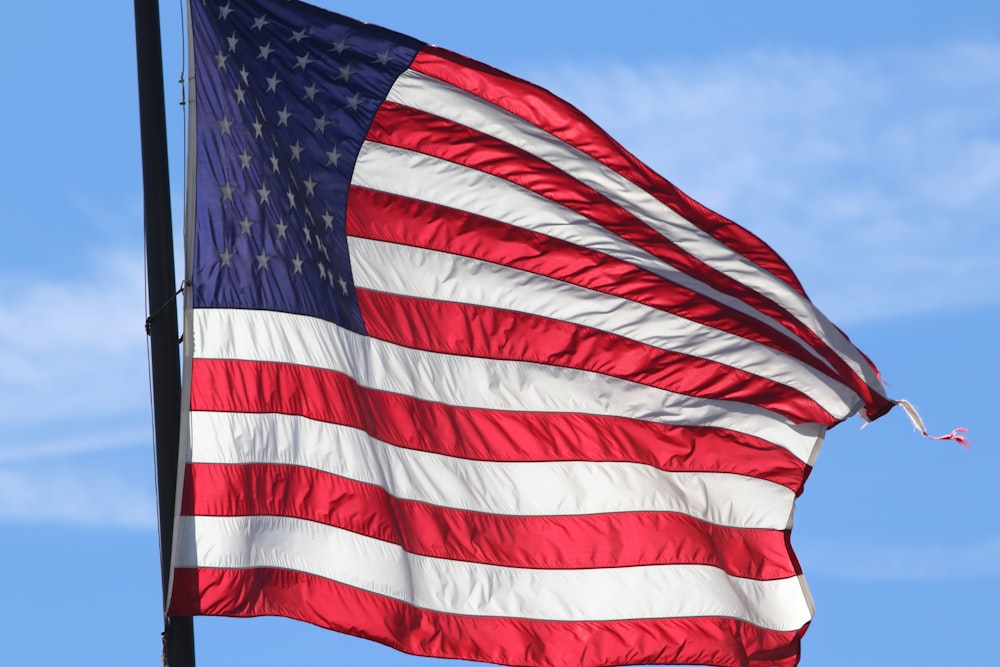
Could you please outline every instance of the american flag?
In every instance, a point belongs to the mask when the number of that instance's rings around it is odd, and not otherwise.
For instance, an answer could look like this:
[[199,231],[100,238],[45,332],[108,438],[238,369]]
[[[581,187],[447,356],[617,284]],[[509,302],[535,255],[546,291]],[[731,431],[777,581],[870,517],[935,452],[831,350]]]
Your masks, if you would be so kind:
[[629,153],[574,107],[530,83],[410,37],[287,0],[191,1],[194,53],[188,217],[184,470],[168,613],[172,615],[288,616],[419,654],[519,665],[704,664],[734,666],[795,665],[813,605],[789,540],[794,505],[828,428],[861,410],[871,420],[892,408],[870,362],[813,305],[788,266],[753,234],[691,200]]

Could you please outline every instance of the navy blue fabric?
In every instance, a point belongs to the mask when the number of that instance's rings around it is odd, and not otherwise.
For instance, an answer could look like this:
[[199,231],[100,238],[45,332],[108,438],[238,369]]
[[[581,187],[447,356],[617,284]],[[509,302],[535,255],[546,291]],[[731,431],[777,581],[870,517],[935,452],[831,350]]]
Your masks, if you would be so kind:
[[191,2],[195,48],[197,163],[192,275],[194,307],[222,307],[273,310],[320,317],[360,333],[365,333],[352,282],[345,229],[345,215],[350,179],[360,147],[375,114],[397,77],[407,68],[422,44],[406,36],[291,0],[243,0],[221,3]]

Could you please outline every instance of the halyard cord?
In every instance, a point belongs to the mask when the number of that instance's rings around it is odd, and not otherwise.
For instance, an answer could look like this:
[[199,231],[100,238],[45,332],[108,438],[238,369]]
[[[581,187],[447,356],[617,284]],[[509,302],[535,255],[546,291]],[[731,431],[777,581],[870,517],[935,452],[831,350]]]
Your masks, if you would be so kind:
[[185,4],[183,0],[178,1],[179,8],[181,44],[181,70],[179,82],[181,90],[181,99],[179,103],[182,107],[186,105],[186,98],[185,75],[187,48],[186,41],[187,30],[185,18]]
[[145,321],[145,329],[148,337],[150,335],[152,323],[162,312],[169,305],[176,301],[176,297],[184,291],[188,284],[187,279],[181,281],[179,289],[170,297],[154,312],[147,317]]

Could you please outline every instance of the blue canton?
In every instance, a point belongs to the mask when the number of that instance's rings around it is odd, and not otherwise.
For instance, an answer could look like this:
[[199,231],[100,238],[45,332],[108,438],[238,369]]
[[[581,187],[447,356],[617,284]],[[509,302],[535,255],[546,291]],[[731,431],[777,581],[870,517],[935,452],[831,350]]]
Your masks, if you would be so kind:
[[192,26],[198,60],[194,63],[197,149],[195,212],[192,275],[194,306],[274,310],[323,318],[360,333],[365,333],[352,281],[345,226],[348,189],[356,158],[375,113],[398,76],[407,68],[422,42],[291,0],[235,0],[222,4],[193,2]]

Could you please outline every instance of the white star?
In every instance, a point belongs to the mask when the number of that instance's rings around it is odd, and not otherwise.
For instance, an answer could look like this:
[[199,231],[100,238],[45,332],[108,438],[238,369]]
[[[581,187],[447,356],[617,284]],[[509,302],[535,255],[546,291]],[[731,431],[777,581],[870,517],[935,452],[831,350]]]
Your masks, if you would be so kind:
[[331,122],[326,119],[325,113],[322,117],[314,118],[314,132],[323,133],[325,129]]
[[238,155],[241,165],[241,170],[249,169],[251,160],[253,156],[244,149],[242,153]]
[[251,124],[254,129],[255,138],[262,138],[262,133],[263,123],[258,120],[256,120]]
[[229,14],[234,11],[230,6],[231,2],[227,2],[226,5],[220,7],[219,18],[221,20],[227,19]]
[[301,152],[305,149],[301,145],[298,139],[293,145],[289,146],[292,153],[291,159],[294,161],[300,161]]
[[325,153],[328,158],[328,165],[331,165],[337,167],[341,154],[335,146],[329,151]]
[[318,93],[319,89],[313,82],[311,85],[304,88],[305,93],[308,100],[313,101],[316,94]]
[[267,83],[267,92],[276,92],[276,87],[281,82],[276,73],[273,76],[266,79]]
[[281,110],[278,112],[279,119],[278,126],[287,126],[289,118],[292,114],[287,110],[287,105]]
[[325,266],[321,263],[317,263],[317,264],[321,278],[322,279],[326,279],[326,271]]
[[338,275],[337,279],[342,291],[345,296],[348,294],[348,288],[347,290],[348,283],[343,277]]
[[304,70],[309,63],[314,62],[307,53],[307,54],[296,58],[297,62],[293,69],[301,68]]
[[332,47],[331,51],[341,54],[347,47],[346,40],[346,36],[339,41],[341,42],[332,43]]
[[359,93],[356,93],[346,99],[346,107],[353,111],[357,111],[361,102]]
[[219,253],[220,261],[221,259],[221,266],[226,267],[231,266],[231,260],[234,255],[227,247],[224,251]]
[[289,208],[295,209],[296,207],[295,195],[290,188],[286,193],[289,203]]
[[251,229],[254,223],[245,215],[243,219],[238,222],[242,230],[242,234],[247,235],[251,235]]
[[245,104],[245,95],[246,91],[242,87],[238,87],[234,89],[234,91],[238,104]]
[[245,69],[246,68],[241,66],[241,69],[239,73],[242,79],[244,84],[248,84],[248,82],[249,72]]
[[280,172],[279,165],[279,160],[277,156],[272,152],[272,153],[269,159],[271,163],[273,172],[276,173]]
[[325,228],[329,230],[333,228],[333,223],[334,217],[330,214],[328,210],[321,216],[325,224]]
[[227,38],[228,43],[230,52],[235,52],[239,40],[236,35],[236,33],[234,30],[233,35]]
[[227,118],[229,117],[224,115],[224,119],[218,121],[220,128],[220,134],[224,136],[227,135],[231,135],[231,128],[233,121]]
[[221,187],[221,189],[223,196],[223,202],[228,201],[233,201],[233,194],[236,188],[234,187],[227,181],[225,185]]
[[215,56],[217,67],[220,70],[225,67],[226,62],[229,57],[220,50]]
[[271,258],[271,256],[266,255],[264,251],[262,250],[261,254],[256,256],[258,263],[257,267],[258,271],[268,269],[268,263]]
[[308,226],[304,224],[302,227],[303,232],[305,236],[307,243],[312,244],[312,237]]
[[276,226],[278,233],[277,238],[286,238],[286,231],[289,226],[285,224],[280,219]]
[[266,13],[260,17],[254,20],[253,29],[262,30],[264,26],[268,24],[269,22],[266,17]]
[[390,62],[391,58],[390,50],[387,48],[384,52],[377,54],[375,61],[379,64],[385,66]]
[[266,188],[266,185],[262,185],[260,189],[257,190],[260,200],[260,204],[264,204],[265,202],[269,202],[269,196],[271,192],[270,190]]
[[266,63],[271,53],[275,52],[271,47],[270,41],[265,45],[259,47],[259,52],[258,59],[263,59]]
[[345,66],[338,68],[339,74],[338,78],[342,78],[346,81],[348,81],[350,76],[353,72],[352,72],[350,63],[347,63]]
[[308,29],[303,29],[299,31],[293,31],[291,38],[291,40],[297,43],[306,37]]
[[324,255],[329,262],[329,254],[327,249],[325,245],[317,234],[316,239],[316,244],[319,249]]
[[302,266],[304,262],[297,253],[296,257],[292,259],[293,265],[294,265],[293,274],[302,274]]
[[317,182],[312,179],[310,174],[307,179],[303,183],[306,189],[307,196],[315,196],[315,189]]

